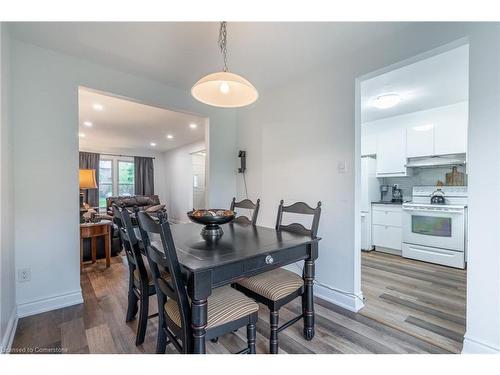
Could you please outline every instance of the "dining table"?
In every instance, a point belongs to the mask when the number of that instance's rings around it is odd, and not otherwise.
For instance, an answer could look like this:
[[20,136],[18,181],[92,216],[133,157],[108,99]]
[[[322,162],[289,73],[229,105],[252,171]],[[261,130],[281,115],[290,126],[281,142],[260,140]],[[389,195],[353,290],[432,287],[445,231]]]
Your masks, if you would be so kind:
[[[313,288],[315,273],[315,261],[318,257],[318,243],[320,239],[300,234],[276,230],[272,228],[247,224],[232,223],[221,225],[224,233],[218,238],[206,238],[200,234],[202,226],[194,223],[179,223],[170,225],[179,262],[186,281],[188,295],[191,301],[192,353],[199,354],[206,353],[205,334],[206,336],[208,298],[211,294],[213,289],[237,282],[238,280],[298,262],[304,261],[303,274],[304,284],[303,307],[304,337],[310,341],[314,336],[314,313]],[[160,235],[151,234],[150,240],[158,249],[162,249]]]

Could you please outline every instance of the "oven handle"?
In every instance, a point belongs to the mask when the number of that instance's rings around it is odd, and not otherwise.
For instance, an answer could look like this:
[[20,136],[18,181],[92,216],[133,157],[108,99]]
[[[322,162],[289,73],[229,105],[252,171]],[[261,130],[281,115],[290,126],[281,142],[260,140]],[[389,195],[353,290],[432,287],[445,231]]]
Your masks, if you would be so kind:
[[429,209],[431,210],[413,207],[403,207],[401,208],[405,211],[415,211],[433,213],[454,213],[463,214],[464,212],[463,210],[459,209],[455,209],[437,210]]

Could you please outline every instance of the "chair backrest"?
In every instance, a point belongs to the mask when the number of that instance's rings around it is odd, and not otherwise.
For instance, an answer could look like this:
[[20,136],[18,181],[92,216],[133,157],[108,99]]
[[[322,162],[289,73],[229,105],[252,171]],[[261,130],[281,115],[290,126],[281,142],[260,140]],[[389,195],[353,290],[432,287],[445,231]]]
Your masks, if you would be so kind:
[[[168,221],[166,213],[162,212],[158,214],[158,219],[156,222],[147,212],[138,212],[138,219],[142,240],[145,246],[150,266],[156,289],[157,295],[161,295],[163,303],[169,298],[175,300],[179,309],[181,320],[181,329],[182,333],[180,339],[184,348],[189,348],[191,343],[190,307],[185,284],[178,259],[175,246]],[[151,239],[160,236],[162,250],[159,250],[156,246],[152,244]],[[162,271],[168,272],[171,277],[167,280],[161,276]]]
[[256,225],[257,220],[260,207],[260,197],[254,204],[250,199],[245,199],[237,203],[235,197],[233,197],[230,207],[230,210],[233,211],[237,208],[241,208],[246,209],[253,210],[251,219],[244,215],[238,216],[232,221],[234,222],[248,224]]
[[[284,202],[285,201],[281,200],[278,210],[276,226],[276,230],[282,231],[286,231],[310,236],[314,239],[317,235],[317,234],[321,212],[321,201],[318,202],[316,208],[313,208],[303,202],[297,202],[292,204],[288,206],[284,206]],[[308,229],[299,223],[293,223],[286,225],[282,225],[283,214],[284,212],[307,215],[313,215],[312,225],[310,229]]]
[[114,218],[119,226],[119,231],[129,263],[133,263],[133,268],[137,268],[139,272],[141,284],[148,285],[149,283],[147,272],[144,263],[140,246],[139,241],[135,233],[129,211],[125,208],[120,208],[115,204],[112,205]]

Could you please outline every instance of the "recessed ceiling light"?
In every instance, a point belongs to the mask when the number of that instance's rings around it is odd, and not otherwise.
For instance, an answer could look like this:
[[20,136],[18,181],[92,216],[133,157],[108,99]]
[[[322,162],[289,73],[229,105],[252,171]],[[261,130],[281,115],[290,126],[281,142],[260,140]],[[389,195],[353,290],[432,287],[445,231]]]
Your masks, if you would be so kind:
[[102,107],[104,106],[98,103],[94,103],[92,107],[94,107],[92,108],[98,111],[102,111],[104,107]]
[[188,126],[192,129],[196,129],[197,128],[197,124],[193,123],[192,123]]
[[150,142],[150,146],[153,147],[155,147],[157,144],[154,142]]
[[432,124],[427,124],[425,125],[421,125],[412,127],[413,130],[418,131],[427,131],[433,129],[434,125]]
[[88,127],[92,127],[93,125],[93,123],[89,121],[84,121],[83,124]]
[[77,135],[81,138],[84,138],[85,136],[85,134],[84,133],[80,133]]
[[173,135],[169,134],[167,135],[167,139],[173,139]]
[[395,106],[401,102],[402,98],[399,94],[395,93],[387,93],[389,94],[384,94],[376,97],[372,100],[372,104],[375,108],[382,109],[387,109]]

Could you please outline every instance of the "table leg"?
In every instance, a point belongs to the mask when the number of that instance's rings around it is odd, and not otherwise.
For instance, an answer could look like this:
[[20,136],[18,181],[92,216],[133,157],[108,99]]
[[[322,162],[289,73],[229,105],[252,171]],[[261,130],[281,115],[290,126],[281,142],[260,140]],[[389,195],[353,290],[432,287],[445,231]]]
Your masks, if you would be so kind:
[[80,270],[82,273],[83,267],[83,239],[81,236],[80,241]]
[[315,271],[315,265],[314,260],[305,260],[304,269],[304,282],[305,290],[302,299],[303,314],[304,316],[303,320],[304,322],[303,334],[305,339],[309,341],[312,340],[315,334],[314,323],[314,308],[313,287]]
[[192,300],[192,324],[193,346],[193,350],[192,350],[194,354],[206,354],[205,340],[207,321],[207,308],[208,306],[207,299],[202,299],[200,300]]
[[92,237],[91,238],[91,255],[93,265],[95,262],[96,264],[96,237],[94,236]]
[[105,249],[106,263],[106,267],[110,267],[111,261],[111,237],[109,231],[105,236],[104,240],[105,242]]

